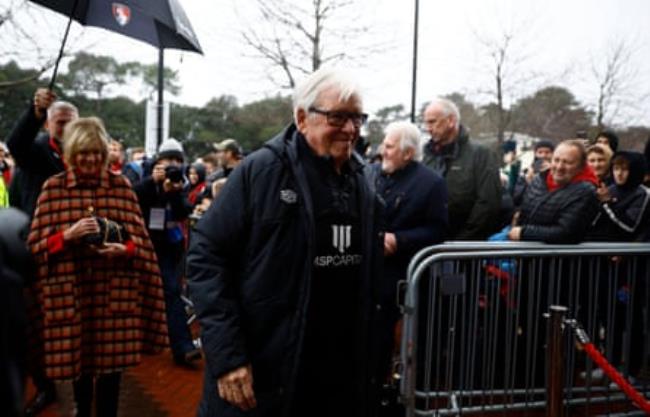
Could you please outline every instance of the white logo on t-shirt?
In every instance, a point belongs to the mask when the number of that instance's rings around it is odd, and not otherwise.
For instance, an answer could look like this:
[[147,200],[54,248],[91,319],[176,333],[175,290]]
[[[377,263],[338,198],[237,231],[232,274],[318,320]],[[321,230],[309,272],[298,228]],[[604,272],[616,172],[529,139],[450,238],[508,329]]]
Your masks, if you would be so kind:
[[345,253],[345,250],[351,246],[351,233],[352,225],[332,225],[332,245],[337,248],[340,253]]

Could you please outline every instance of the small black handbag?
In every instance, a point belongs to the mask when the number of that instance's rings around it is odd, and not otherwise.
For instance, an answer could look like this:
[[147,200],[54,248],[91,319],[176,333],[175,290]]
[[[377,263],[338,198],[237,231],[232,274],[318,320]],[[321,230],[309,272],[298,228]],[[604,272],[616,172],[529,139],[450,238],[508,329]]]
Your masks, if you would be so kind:
[[101,246],[107,243],[122,243],[129,240],[128,233],[124,226],[116,222],[103,217],[93,216],[97,222],[100,229],[98,233],[85,236],[83,240],[87,244]]

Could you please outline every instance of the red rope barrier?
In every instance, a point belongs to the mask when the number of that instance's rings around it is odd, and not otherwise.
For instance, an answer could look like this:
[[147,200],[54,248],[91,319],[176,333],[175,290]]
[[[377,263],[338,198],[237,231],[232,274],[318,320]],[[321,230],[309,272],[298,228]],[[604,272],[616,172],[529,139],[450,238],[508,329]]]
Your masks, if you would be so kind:
[[583,343],[583,347],[585,351],[589,356],[605,373],[610,379],[618,385],[621,389],[633,402],[633,403],[647,414],[650,414],[650,403],[617,371],[595,347],[591,342]]

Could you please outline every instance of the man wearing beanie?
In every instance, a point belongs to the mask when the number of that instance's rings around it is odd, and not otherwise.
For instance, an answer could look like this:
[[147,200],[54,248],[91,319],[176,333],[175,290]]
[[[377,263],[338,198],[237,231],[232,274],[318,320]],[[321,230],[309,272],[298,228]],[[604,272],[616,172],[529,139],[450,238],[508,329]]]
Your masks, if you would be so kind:
[[200,358],[200,352],[193,344],[181,295],[181,280],[183,273],[185,246],[182,224],[193,210],[183,190],[184,180],[182,173],[182,167],[184,156],[182,145],[171,137],[163,142],[153,160],[153,167],[151,176],[145,178],[134,187],[157,257],[163,281],[168,329],[173,359],[178,365],[189,365],[191,361]]

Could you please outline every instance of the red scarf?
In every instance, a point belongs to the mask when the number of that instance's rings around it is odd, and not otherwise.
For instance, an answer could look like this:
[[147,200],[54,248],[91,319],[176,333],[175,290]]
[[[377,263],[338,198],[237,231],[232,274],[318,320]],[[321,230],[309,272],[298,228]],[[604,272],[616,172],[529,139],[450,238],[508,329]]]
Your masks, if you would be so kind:
[[65,170],[67,170],[67,165],[63,157],[63,153],[58,143],[55,139],[54,137],[50,136],[49,141],[49,145],[51,148],[53,150],[58,154],[63,164]]
[[117,174],[121,174],[123,165],[120,161],[114,161],[116,162],[112,162],[109,166],[109,169],[112,173]]
[[[589,166],[585,164],[585,167],[575,176],[571,179],[570,184],[581,182],[589,182],[598,187],[599,181],[593,170]],[[547,189],[551,192],[555,191],[560,188],[562,188],[562,185],[558,185],[554,180],[550,170],[549,171],[546,177],[546,181]]]

